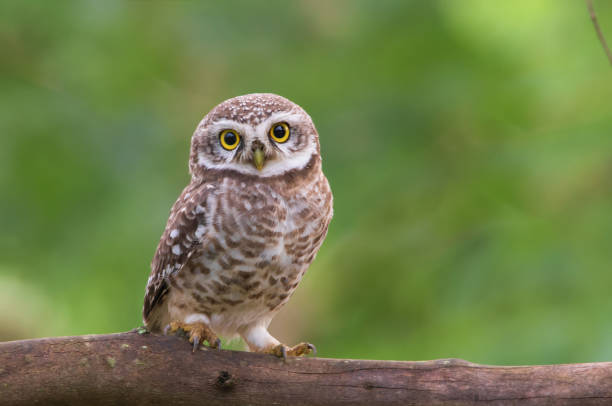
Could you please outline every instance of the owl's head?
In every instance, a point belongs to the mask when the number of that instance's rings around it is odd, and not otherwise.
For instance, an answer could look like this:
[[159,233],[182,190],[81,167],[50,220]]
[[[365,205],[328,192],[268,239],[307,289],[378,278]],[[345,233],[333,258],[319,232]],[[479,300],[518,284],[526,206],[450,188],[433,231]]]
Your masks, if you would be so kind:
[[310,117],[301,107],[287,99],[274,94],[249,94],[227,100],[213,108],[203,119],[198,126],[192,138],[190,161],[190,172],[196,178],[210,170],[233,170],[241,173],[265,177],[279,175],[295,169],[302,169],[313,157],[319,155],[319,144],[317,131]]

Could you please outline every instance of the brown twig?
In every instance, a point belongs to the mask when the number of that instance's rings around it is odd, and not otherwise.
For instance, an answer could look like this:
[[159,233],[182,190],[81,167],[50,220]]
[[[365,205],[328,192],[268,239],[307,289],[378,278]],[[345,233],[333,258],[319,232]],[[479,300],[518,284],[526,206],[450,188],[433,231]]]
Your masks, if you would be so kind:
[[193,353],[188,343],[178,337],[143,334],[130,332],[106,335],[51,338],[0,343],[0,405],[111,405],[198,404],[231,406],[247,404],[256,405],[422,405],[600,405],[612,403],[612,362],[601,363],[515,367],[479,365],[456,359],[416,362],[347,360],[311,358],[289,358],[286,362],[273,356],[234,351],[204,350]]
[[609,48],[607,44],[604,36],[599,25],[595,12],[593,7],[592,0],[585,0],[590,14],[591,19],[595,28],[597,35],[612,66],[612,53]]

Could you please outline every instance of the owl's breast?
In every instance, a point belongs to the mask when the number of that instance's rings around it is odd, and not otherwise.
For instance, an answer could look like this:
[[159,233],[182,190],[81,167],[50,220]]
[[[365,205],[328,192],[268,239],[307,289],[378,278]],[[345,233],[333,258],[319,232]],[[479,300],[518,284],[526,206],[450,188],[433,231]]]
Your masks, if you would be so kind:
[[290,211],[283,196],[267,184],[246,184],[242,182],[226,180],[217,199],[216,216],[212,219],[214,228],[227,249],[245,259],[265,259],[271,250],[281,244],[287,229],[287,223]]
[[210,231],[197,255],[193,256],[184,270],[179,273],[176,285],[183,290],[174,294],[174,308],[195,308],[211,317],[219,330],[229,332],[248,321],[258,320],[275,311],[285,304],[297,286],[323,241],[331,215],[331,195],[325,177],[315,182],[305,182],[291,189],[275,183],[244,183],[226,179],[208,199]]
[[309,265],[320,246],[327,231],[327,227],[331,218],[331,193],[325,177],[321,175],[291,187],[281,181],[276,182],[247,184],[243,182],[226,182],[222,196],[218,201],[216,224],[215,228],[222,236],[227,247],[238,252],[243,258],[257,258],[258,262],[269,261],[275,266],[284,267],[303,267]]

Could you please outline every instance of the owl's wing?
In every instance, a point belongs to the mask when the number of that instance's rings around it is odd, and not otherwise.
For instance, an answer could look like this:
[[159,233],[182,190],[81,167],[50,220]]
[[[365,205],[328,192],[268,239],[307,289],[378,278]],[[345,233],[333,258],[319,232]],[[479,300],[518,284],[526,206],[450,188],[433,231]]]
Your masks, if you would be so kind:
[[153,309],[162,302],[169,289],[169,278],[180,271],[193,255],[201,249],[202,243],[206,237],[208,230],[206,222],[206,202],[208,194],[215,187],[202,183],[186,187],[172,208],[170,216],[151,264],[151,272],[146,288],[143,311],[143,318],[146,324]]

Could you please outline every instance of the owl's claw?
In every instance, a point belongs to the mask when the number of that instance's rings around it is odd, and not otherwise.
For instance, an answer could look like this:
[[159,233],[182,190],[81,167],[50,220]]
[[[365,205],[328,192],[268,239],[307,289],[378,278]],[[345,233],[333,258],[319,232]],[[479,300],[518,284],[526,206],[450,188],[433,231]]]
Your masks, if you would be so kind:
[[317,351],[315,345],[308,343],[304,342],[292,347],[288,347],[283,344],[279,344],[264,351],[264,353],[268,353],[276,356],[285,360],[287,359],[287,356],[301,356],[311,354],[316,355]]
[[309,353],[312,352],[312,354],[315,358],[317,354],[317,350],[316,348],[313,344],[309,343],[306,343],[308,347],[309,351]]
[[193,335],[190,339],[190,341],[193,341],[193,347],[192,352],[194,352],[198,349],[200,341],[200,337],[196,335]]
[[210,347],[220,349],[221,345],[221,341],[211,329],[208,325],[200,322],[192,323],[190,324],[178,321],[172,321],[164,330],[164,335],[171,331],[172,333],[181,330],[189,334],[189,342],[193,344],[193,353],[199,348],[200,343],[207,341]]

